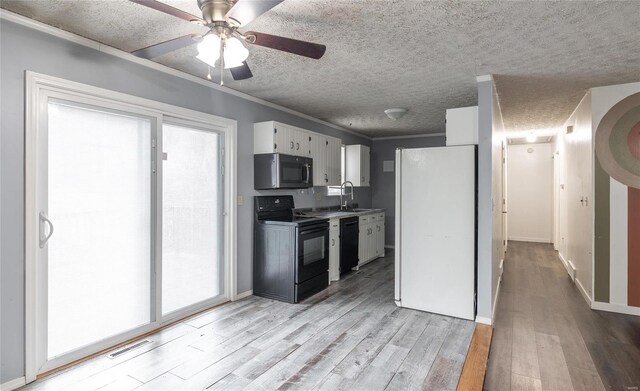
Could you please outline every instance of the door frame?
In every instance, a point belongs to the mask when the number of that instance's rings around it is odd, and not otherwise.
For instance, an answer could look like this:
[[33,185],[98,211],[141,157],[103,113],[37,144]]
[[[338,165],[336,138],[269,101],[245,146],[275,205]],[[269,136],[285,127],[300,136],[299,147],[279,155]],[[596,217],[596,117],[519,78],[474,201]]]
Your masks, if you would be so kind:
[[[50,371],[118,344],[161,328],[165,325],[226,301],[237,299],[237,205],[235,201],[237,193],[237,121],[155,101],[33,72],[25,71],[26,102],[25,113],[25,296],[25,375],[27,383],[35,380],[39,374]],[[38,331],[42,329],[43,314],[42,309],[43,293],[38,284],[38,257],[39,229],[37,184],[39,167],[43,162],[38,153],[38,145],[42,140],[42,105],[47,102],[47,95],[54,93],[76,98],[81,102],[83,98],[96,102],[104,102],[106,107],[113,105],[123,108],[151,113],[161,119],[156,125],[156,130],[162,127],[162,118],[167,118],[168,123],[179,121],[197,122],[222,133],[224,137],[224,211],[224,293],[222,297],[202,302],[167,315],[163,318],[155,302],[156,314],[160,313],[160,317],[152,318],[150,323],[120,335],[78,350],[61,361],[55,363],[54,367],[40,366],[43,353],[39,347]],[[157,266],[160,261],[158,257],[160,228],[150,233],[156,241],[152,253],[156,254],[153,264]],[[162,162],[162,150],[160,142],[155,150],[155,162]],[[161,180],[161,164],[157,164],[156,177]],[[151,203],[159,202],[159,193]]]

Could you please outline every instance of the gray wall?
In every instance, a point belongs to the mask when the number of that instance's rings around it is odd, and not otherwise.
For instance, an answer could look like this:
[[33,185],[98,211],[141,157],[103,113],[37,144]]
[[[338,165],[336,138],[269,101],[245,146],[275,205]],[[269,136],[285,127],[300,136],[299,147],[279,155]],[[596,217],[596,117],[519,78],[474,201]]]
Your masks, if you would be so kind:
[[[1,123],[0,157],[1,220],[0,305],[1,320],[0,341],[0,383],[24,376],[24,265],[24,72],[29,70],[191,109],[238,120],[238,194],[245,197],[244,205],[238,207],[238,291],[242,292],[252,288],[251,258],[252,196],[259,194],[253,190],[252,143],[253,122],[275,120],[341,138],[344,143],[370,145],[370,141],[315,122],[182,79],[73,43],[3,20],[0,30]],[[297,207],[338,204],[333,197],[326,197],[321,194],[296,194]],[[356,189],[357,201],[364,207],[370,206],[371,194],[368,188]]]
[[383,161],[395,161],[395,150],[400,147],[409,148],[436,147],[445,145],[445,136],[435,136],[433,137],[423,137],[396,139],[378,140],[374,140],[372,144],[371,159],[371,171],[372,207],[386,209],[385,232],[385,244],[393,246],[395,242],[395,172],[383,172]]

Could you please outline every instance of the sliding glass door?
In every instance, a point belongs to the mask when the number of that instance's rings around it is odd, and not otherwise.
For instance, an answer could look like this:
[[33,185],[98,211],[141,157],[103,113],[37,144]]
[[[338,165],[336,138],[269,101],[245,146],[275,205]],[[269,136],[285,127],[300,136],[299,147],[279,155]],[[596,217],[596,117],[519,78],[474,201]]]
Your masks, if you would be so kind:
[[162,201],[162,315],[189,307],[223,294],[223,216],[221,212],[223,208],[222,177],[223,168],[221,152],[222,138],[218,133],[182,124],[164,124],[162,142],[163,153]]
[[151,152],[152,124],[150,119],[123,112],[112,111],[61,101],[49,101],[48,106],[47,212],[42,211],[41,222],[43,238],[50,234],[47,253],[48,291],[47,359],[52,358],[133,329],[150,322],[152,247],[151,193]]
[[29,373],[42,373],[150,331],[166,323],[227,300],[229,295],[226,283],[225,240],[228,221],[225,212],[225,137],[222,128],[186,116],[177,118],[133,105],[59,92],[48,92],[38,103],[38,134],[33,139],[33,153],[27,153],[27,166],[33,173],[32,229],[27,228],[29,252],[34,253],[33,368]]

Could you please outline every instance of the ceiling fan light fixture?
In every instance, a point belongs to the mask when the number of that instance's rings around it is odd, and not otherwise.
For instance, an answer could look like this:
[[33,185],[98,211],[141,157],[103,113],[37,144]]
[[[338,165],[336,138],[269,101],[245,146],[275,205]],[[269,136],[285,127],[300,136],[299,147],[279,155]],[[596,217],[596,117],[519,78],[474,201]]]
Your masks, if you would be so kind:
[[224,52],[225,68],[233,68],[242,65],[244,61],[248,58],[249,54],[248,50],[242,43],[239,39],[233,37],[227,39]]
[[[203,40],[197,45],[198,53],[196,58],[215,68],[220,56],[220,51],[221,39],[217,35],[209,34],[203,38]],[[224,65],[225,69],[232,68],[243,65],[243,62],[248,58],[249,52],[247,48],[236,38],[232,37],[226,39],[224,50]]]
[[384,112],[389,118],[393,120],[397,120],[406,114],[407,110],[408,109],[400,108],[392,108],[384,110]]

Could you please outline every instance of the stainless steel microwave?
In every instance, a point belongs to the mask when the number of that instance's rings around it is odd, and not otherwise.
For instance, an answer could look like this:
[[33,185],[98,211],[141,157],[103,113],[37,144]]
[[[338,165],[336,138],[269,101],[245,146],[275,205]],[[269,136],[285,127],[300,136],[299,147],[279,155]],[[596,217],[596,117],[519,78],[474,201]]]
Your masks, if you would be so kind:
[[254,155],[254,189],[258,190],[277,189],[287,189],[308,188],[313,186],[313,169],[312,158],[273,153],[274,154],[258,154]]

